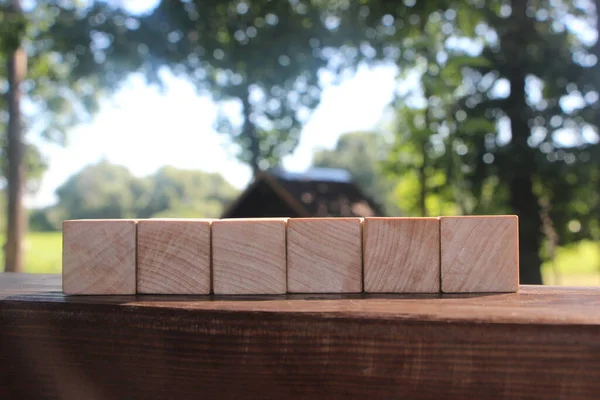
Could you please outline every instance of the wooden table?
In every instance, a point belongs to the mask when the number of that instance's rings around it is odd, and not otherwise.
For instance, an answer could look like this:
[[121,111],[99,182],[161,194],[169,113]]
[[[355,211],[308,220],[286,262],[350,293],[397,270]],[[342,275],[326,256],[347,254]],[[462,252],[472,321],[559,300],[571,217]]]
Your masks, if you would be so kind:
[[112,399],[307,398],[414,399],[563,398],[600,399],[600,288],[567,288],[522,286],[519,294],[469,295],[292,296],[231,298],[167,296],[66,297],[61,294],[60,276],[7,274],[0,277],[0,399]]

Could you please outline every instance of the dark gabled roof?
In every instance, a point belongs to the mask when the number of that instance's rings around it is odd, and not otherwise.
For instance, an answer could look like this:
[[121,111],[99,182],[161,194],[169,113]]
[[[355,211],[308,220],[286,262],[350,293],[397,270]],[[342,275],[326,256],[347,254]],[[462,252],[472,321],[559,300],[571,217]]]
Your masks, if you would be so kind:
[[[353,217],[384,216],[383,212],[379,205],[363,193],[357,185],[350,181],[307,178],[296,176],[292,178],[283,174],[263,173],[258,174],[254,180],[232,205],[223,213],[222,218],[229,218],[237,215],[236,210],[242,205],[245,200],[249,199],[254,191],[266,184],[296,215],[289,215],[293,217]],[[255,207],[261,207],[258,203]]]
[[345,182],[318,180],[288,180],[274,176],[275,181],[288,193],[297,201],[302,205],[308,215],[316,217],[338,216],[342,217],[347,216],[357,216],[361,217],[372,216],[381,216],[383,214],[377,205],[362,192],[357,185],[351,182]]

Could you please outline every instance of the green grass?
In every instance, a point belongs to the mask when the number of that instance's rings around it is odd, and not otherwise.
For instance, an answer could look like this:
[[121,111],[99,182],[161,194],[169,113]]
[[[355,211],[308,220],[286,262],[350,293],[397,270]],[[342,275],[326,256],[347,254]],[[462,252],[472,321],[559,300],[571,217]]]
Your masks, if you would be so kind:
[[545,263],[542,268],[542,273],[545,284],[577,286],[600,286],[600,243],[589,241],[581,241],[581,242],[558,248],[553,270],[551,263]]
[[559,275],[558,282],[552,274],[548,274],[543,271],[543,280],[546,285],[569,286],[600,286],[600,274],[596,273],[588,274],[563,275]]
[[[27,235],[25,245],[25,272],[32,273],[61,273],[62,267],[62,232],[32,232]],[[4,254],[0,251],[0,265],[4,266]],[[1,243],[4,243],[4,238],[1,238]]]
[[25,266],[26,272],[35,273],[61,273],[62,269],[62,232],[36,232],[27,235],[27,244],[28,248],[26,252]]
[[[550,263],[544,263],[542,270],[544,283],[554,285],[585,286],[600,286],[600,243],[587,241],[582,242],[559,248],[555,262],[555,268],[558,273],[558,280]],[[62,262],[62,239],[61,232],[30,232],[27,237],[25,257],[25,272],[34,273],[60,273]],[[0,252],[0,265],[3,265],[3,252]],[[5,243],[2,237],[0,243]]]

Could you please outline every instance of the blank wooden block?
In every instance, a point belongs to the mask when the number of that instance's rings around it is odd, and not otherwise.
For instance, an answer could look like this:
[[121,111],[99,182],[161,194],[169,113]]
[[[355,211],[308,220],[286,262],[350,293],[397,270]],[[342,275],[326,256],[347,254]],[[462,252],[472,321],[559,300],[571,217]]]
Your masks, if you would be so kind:
[[518,242],[518,218],[514,216],[471,216],[467,217],[441,217],[441,275],[442,291],[447,293],[508,292],[516,292],[518,288],[519,265]]
[[138,221],[137,240],[137,292],[144,294],[196,294],[201,295],[210,293],[210,277],[211,257],[210,228],[211,220],[203,219],[150,219]]
[[365,292],[378,293],[434,293],[440,291],[440,227],[438,218],[384,218],[370,217],[365,219],[363,225],[364,251],[364,280]]
[[213,267],[213,286],[215,294],[286,294],[286,218],[257,218],[255,219],[227,219],[214,221],[212,225]]
[[361,222],[360,218],[300,218],[289,220],[287,233],[288,263],[288,292],[293,293],[354,293],[362,291],[362,255]]
[[63,222],[63,293],[68,294],[93,294],[102,295],[135,294],[136,288],[136,220],[71,220]]

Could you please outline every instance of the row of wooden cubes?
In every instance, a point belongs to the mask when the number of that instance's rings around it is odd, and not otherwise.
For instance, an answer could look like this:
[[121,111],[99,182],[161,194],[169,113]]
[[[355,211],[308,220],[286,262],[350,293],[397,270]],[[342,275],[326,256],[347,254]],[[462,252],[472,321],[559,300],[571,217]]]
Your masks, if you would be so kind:
[[410,218],[299,218],[227,219],[70,220],[63,223],[63,290],[65,294],[202,294],[235,295],[302,293],[435,293],[513,292],[518,290],[518,221],[516,216],[474,216],[470,217]]

